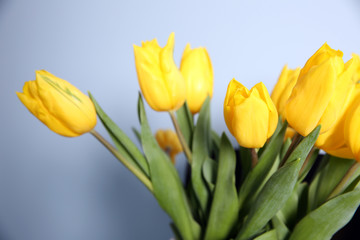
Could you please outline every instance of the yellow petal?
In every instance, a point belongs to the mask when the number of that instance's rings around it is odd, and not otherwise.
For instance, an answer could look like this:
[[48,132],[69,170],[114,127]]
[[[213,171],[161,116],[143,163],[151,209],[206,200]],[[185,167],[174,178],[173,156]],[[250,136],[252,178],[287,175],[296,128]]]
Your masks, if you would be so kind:
[[[322,63],[321,65],[313,66],[306,74],[299,78],[293,90],[285,108],[285,114],[290,126],[303,136],[307,136],[318,124],[335,91],[335,85],[337,78],[337,73],[334,64],[334,60],[331,58]],[[324,132],[329,129],[321,128],[321,132]]]
[[186,98],[190,111],[194,114],[200,111],[200,109],[207,96],[212,97],[213,91],[213,72],[211,62],[207,52],[205,48],[201,48],[191,49],[189,43],[185,48],[181,62],[180,69],[185,81],[186,85]]

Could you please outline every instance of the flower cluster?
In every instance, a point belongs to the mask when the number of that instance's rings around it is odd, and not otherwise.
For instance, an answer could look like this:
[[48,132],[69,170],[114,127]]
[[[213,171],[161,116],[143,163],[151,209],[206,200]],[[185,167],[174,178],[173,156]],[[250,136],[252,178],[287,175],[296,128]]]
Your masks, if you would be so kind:
[[[331,49],[326,43],[310,57],[302,68],[291,69],[285,66],[271,95],[261,81],[249,90],[234,79],[230,81],[225,98],[223,112],[226,125],[239,144],[234,148],[225,133],[220,136],[211,129],[210,112],[210,102],[213,92],[213,73],[211,61],[205,48],[191,49],[190,44],[186,45],[179,68],[172,57],[175,41],[173,32],[164,48],[160,47],[156,40],[142,42],[141,46],[134,45],[135,65],[141,91],[138,102],[139,130],[134,128],[141,150],[102,109],[93,96],[87,97],[71,84],[43,70],[36,72],[36,80],[24,83],[23,93],[17,93],[23,104],[41,121],[56,133],[69,137],[74,137],[90,131],[117,159],[137,177],[154,196],[162,208],[171,218],[173,231],[177,240],[227,239],[246,240],[276,239],[280,240],[329,239],[350,220],[360,203],[360,57],[355,54],[344,64],[342,51]],[[153,110],[169,112],[175,130],[159,130],[153,134],[146,115],[142,95]],[[183,151],[188,161],[186,179],[183,183],[174,165],[176,156]],[[97,115],[111,138],[113,145],[94,130]],[[319,154],[321,148],[326,154]]]

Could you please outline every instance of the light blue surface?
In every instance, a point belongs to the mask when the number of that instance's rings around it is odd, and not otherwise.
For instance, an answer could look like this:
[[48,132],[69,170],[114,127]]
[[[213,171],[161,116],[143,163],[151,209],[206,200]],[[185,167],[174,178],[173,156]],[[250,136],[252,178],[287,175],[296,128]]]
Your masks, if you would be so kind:
[[[59,136],[50,131],[27,111],[15,95],[15,91],[21,91],[24,82],[35,78],[34,70],[45,69],[69,81],[83,91],[90,90],[109,115],[135,140],[131,130],[132,126],[138,127],[136,112],[137,93],[139,89],[135,70],[132,44],[140,44],[142,40],[158,39],[163,46],[173,30],[176,38],[175,61],[179,63],[184,46],[189,41],[193,47],[206,46],[211,57],[215,76],[215,87],[212,105],[212,125],[219,132],[226,130],[222,114],[222,106],[228,82],[234,77],[249,88],[261,80],[271,90],[284,64],[288,63],[290,67],[301,66],[326,40],[331,47],[343,50],[345,60],[349,59],[352,52],[360,53],[360,5],[356,0],[338,1],[228,1],[94,1],[0,0],[0,107],[1,111],[0,126],[0,239],[11,240],[108,240],[169,239],[172,235],[168,224],[170,220],[139,181],[133,176],[89,134],[71,139]],[[147,107],[148,115],[153,129],[172,127],[167,113],[156,113]],[[178,160],[179,168],[183,167],[185,159],[181,156]],[[95,128],[105,135],[105,131],[100,124]]]

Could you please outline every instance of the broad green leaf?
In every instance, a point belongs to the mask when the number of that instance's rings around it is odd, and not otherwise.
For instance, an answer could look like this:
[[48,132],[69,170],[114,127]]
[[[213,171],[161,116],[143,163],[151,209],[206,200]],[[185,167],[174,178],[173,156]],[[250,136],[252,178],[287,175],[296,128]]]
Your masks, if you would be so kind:
[[278,240],[276,230],[274,229],[269,231],[268,231],[259,236],[254,239],[255,240]]
[[252,159],[251,150],[248,148],[246,148],[239,146],[239,150],[237,152],[237,156],[238,160],[236,176],[236,182],[238,189],[243,183],[249,173],[252,169]]
[[211,133],[211,139],[210,156],[214,159],[218,159],[220,143],[220,138],[216,132],[212,130]]
[[304,164],[301,170],[300,169],[300,174],[298,182],[302,182],[310,171],[314,164],[317,158],[319,153],[319,149],[317,149],[313,148],[310,153],[306,159]]
[[300,218],[301,219],[307,214],[308,210],[308,200],[309,186],[307,182],[298,183],[297,191],[298,197],[298,201],[297,218],[297,222]]
[[344,193],[346,193],[352,191],[356,189],[359,189],[360,183],[360,176],[357,176],[348,186],[344,191]]
[[276,157],[280,150],[283,140],[287,125],[288,124],[284,124],[282,128],[277,135],[273,135],[259,159],[258,163],[250,172],[245,179],[240,189],[239,194],[239,205],[242,210],[246,212],[254,197],[256,191],[257,192],[267,176],[273,165],[276,159]]
[[319,182],[317,186],[314,205],[315,208],[325,202],[326,200],[334,189],[344,176],[348,170],[354,162],[354,160],[338,158],[331,155],[327,163],[321,170]]
[[212,202],[211,209],[205,235],[205,239],[226,239],[236,222],[238,214],[238,198],[235,183],[235,175],[236,159],[234,149],[224,133],[221,138],[220,152],[218,164],[217,179],[215,187],[214,197]]
[[210,191],[213,192],[214,188],[215,188],[216,176],[218,165],[218,163],[212,159],[208,157],[205,160],[202,168],[203,174],[203,176],[208,185]]
[[295,160],[300,158],[301,162],[300,166],[302,166],[304,162],[310,151],[314,145],[314,143],[315,143],[320,131],[320,126],[318,126],[306,137],[302,139],[295,149],[292,152],[286,160],[287,161],[291,162]]
[[280,155],[280,159],[283,159],[291,144],[291,139],[289,138],[285,140],[281,148]]
[[286,164],[273,174],[262,189],[255,201],[251,206],[250,212],[236,239],[239,240],[244,240],[256,235],[261,228],[265,226],[270,219],[282,208],[290,196],[293,190],[298,177],[299,172],[303,163],[304,163],[306,157],[312,148],[319,134],[320,126],[316,128],[305,138],[298,144],[288,158]]
[[201,209],[204,214],[207,212],[209,205],[210,198],[210,194],[205,180],[202,174],[202,168],[204,161],[208,158],[209,150],[210,132],[210,100],[211,99],[207,98],[202,107],[195,127],[192,145],[192,152],[191,175],[191,179],[193,188],[196,196],[200,204]]
[[140,168],[143,173],[147,176],[150,176],[148,163],[143,155],[133,142],[128,137],[111,119],[102,109],[90,92],[89,95],[94,105],[98,116],[111,137],[117,149],[123,157],[133,164],[135,167]]
[[133,126],[132,130],[140,144],[141,144],[141,135],[139,131],[135,128]]
[[306,239],[317,240],[324,240],[331,239],[332,235],[334,234],[351,220],[352,217],[360,203],[360,190],[354,190],[354,191],[340,195],[330,200],[318,208],[311,212],[300,221],[296,226],[293,232],[290,237],[290,240],[302,240]]
[[290,230],[291,229],[293,228],[296,222],[297,218],[299,199],[298,193],[298,189],[297,189],[299,184],[296,184],[294,189],[288,200],[286,202],[281,210],[277,213],[278,215]]
[[296,161],[289,162],[272,175],[259,194],[256,200],[252,204],[249,214],[236,239],[239,240],[244,240],[249,239],[259,233],[259,232],[267,223],[270,219],[274,217],[277,212],[281,209],[290,196],[294,188],[297,178],[299,169],[300,159],[294,160]]
[[151,179],[154,190],[154,195],[158,201],[159,205],[167,212],[174,222],[175,225],[181,234],[182,238],[185,239],[194,240],[199,238],[200,230],[199,226],[192,217],[190,208],[182,184],[181,180],[175,168],[168,157],[159,146],[152,133],[147,120],[141,96],[139,96],[138,111],[139,109],[139,116],[141,123],[141,138],[144,152],[148,160],[151,174]]
[[185,102],[183,106],[179,109],[178,109],[176,113],[178,124],[179,122],[180,129],[188,146],[191,146],[191,142],[193,131],[194,125],[193,120],[193,116],[190,111],[188,107],[188,104]]
[[[279,117],[277,126],[273,134],[273,136],[274,136],[278,135],[281,130],[283,126],[283,125],[287,125],[287,122],[282,122],[281,118]],[[265,143],[263,147],[258,150],[258,157],[260,158],[265,149],[267,149],[267,145],[271,143],[269,141]]]
[[276,214],[272,219],[272,223],[276,231],[277,235],[277,239],[279,240],[283,240],[287,239],[290,234],[290,232],[289,230],[285,224],[278,216],[278,214]]

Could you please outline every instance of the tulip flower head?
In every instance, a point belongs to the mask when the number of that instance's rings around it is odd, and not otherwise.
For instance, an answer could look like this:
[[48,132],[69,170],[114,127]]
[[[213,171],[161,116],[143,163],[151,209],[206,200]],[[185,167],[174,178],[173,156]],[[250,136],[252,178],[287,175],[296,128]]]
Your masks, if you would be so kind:
[[224,116],[226,124],[229,130],[241,146],[248,148],[258,148],[263,146],[268,138],[270,138],[274,132],[276,128],[278,120],[278,114],[274,104],[271,99],[265,85],[261,82],[255,85],[250,91],[240,83],[233,79],[229,84],[224,103]]
[[156,132],[155,137],[160,147],[170,156],[172,163],[176,164],[175,163],[175,157],[177,154],[183,152],[182,147],[177,135],[174,131],[170,130],[161,130],[161,129]]
[[190,44],[187,44],[184,51],[181,62],[180,69],[185,81],[186,85],[186,98],[190,111],[194,114],[199,112],[203,103],[208,95],[209,96],[212,97],[213,93],[213,71],[211,61],[209,56],[205,48],[199,48],[191,49]]
[[17,92],[17,95],[21,101],[28,109],[36,117],[53,131],[61,135],[69,137],[75,137],[92,130],[96,124],[96,112],[92,101],[85,95],[75,87],[66,81],[57,77],[50,73],[44,70],[36,71],[36,80],[26,82],[23,88],[23,93]]
[[173,52],[175,40],[174,39],[174,32],[169,37],[168,41],[165,47],[161,48],[156,39],[150,41],[142,42],[142,46],[138,46],[134,45],[135,63],[140,87],[143,94],[150,107],[157,111],[171,111],[176,110],[182,106],[185,100],[186,94],[185,82],[182,75],[173,60]]
[[351,151],[355,159],[359,162],[360,162],[360,101],[358,98],[357,100],[349,110],[345,121],[344,130],[345,140]]
[[345,122],[348,114],[351,108],[355,105],[357,101],[360,97],[360,83],[355,84],[359,79],[360,74],[355,70],[360,69],[360,60],[359,56],[354,54],[352,59],[348,61],[345,66],[348,69],[354,68],[351,71],[347,70],[346,73],[353,73],[352,76],[348,76],[354,84],[354,87],[349,91],[349,95],[348,99],[344,104],[342,108],[341,117],[338,118],[333,127],[326,132],[319,135],[315,145],[319,148],[323,150],[332,155],[343,158],[355,158],[345,140],[344,131]]
[[287,65],[285,65],[275,86],[272,92],[271,97],[271,98],[275,105],[278,111],[279,115],[281,115],[283,119],[285,119],[285,115],[284,117],[285,111],[285,106],[289,97],[291,94],[292,90],[296,83],[300,72],[301,68],[299,67],[295,69],[289,69]]
[[289,125],[302,135],[307,136],[316,126],[321,125],[321,133],[328,131],[337,121],[341,117],[343,105],[348,101],[349,94],[354,86],[353,75],[355,70],[356,62],[355,58],[351,59],[345,66],[342,59],[343,52],[331,49],[326,43],[306,62],[300,73],[296,84],[285,107],[285,114]]

